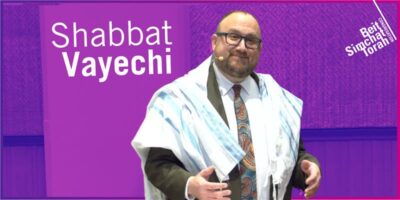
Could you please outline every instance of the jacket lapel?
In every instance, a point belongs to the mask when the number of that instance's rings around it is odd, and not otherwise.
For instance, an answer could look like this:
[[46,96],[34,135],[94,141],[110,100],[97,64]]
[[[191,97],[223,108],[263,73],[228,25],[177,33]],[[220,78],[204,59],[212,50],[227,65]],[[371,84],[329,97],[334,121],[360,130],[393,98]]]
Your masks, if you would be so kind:
[[228,123],[227,119],[222,100],[218,84],[216,78],[215,72],[212,63],[213,63],[212,61],[209,68],[209,72],[207,82],[207,96],[209,100],[213,106],[217,111],[221,117],[224,121],[227,126],[229,127],[229,123]]

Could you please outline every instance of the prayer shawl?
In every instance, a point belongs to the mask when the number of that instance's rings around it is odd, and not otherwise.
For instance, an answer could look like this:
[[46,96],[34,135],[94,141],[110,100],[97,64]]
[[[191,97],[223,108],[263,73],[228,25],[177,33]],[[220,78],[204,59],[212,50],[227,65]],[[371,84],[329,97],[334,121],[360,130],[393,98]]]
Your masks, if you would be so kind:
[[[207,97],[207,86],[208,70],[212,61],[211,56],[201,64],[186,75],[159,89],[153,96],[148,106],[146,116],[136,135],[132,141],[132,145],[141,158],[144,177],[146,200],[153,200],[166,199],[164,194],[152,185],[148,180],[144,171],[144,167],[150,147],[157,147],[171,150],[189,172],[195,175],[203,169],[213,166],[221,182],[229,178],[229,173],[241,160],[245,154],[231,133],[228,127],[209,101]],[[278,85],[270,75],[262,74],[257,74],[259,81],[260,98],[262,105],[260,118],[265,119],[265,127],[267,131],[265,134],[253,134],[253,143],[255,150],[258,200],[267,200],[269,195],[269,188],[273,183],[273,199],[283,199],[286,189],[296,162],[298,152],[300,125],[300,117],[302,109],[302,101]],[[269,176],[273,176],[270,184]]]

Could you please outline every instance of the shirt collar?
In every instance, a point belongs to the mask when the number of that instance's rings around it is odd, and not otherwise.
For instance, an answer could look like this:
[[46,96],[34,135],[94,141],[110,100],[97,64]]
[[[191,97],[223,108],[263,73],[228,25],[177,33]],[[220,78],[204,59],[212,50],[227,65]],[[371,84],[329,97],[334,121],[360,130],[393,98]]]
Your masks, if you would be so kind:
[[[213,63],[213,67],[216,75],[216,77],[219,87],[220,92],[222,96],[223,96],[227,95],[230,90],[231,90],[233,85],[235,84],[225,77],[216,65],[217,64]],[[239,83],[242,87],[246,93],[249,94],[252,79],[251,76],[247,76],[241,83]]]

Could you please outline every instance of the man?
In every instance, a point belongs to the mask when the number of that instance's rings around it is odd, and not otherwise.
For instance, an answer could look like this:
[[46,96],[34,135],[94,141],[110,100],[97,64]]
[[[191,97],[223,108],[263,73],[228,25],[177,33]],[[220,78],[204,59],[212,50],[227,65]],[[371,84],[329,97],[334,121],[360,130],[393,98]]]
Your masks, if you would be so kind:
[[[262,47],[260,27],[255,17],[245,11],[234,11],[224,16],[220,22],[216,32],[211,38],[213,53],[212,58],[207,60],[186,76],[160,89],[151,100],[146,118],[132,143],[142,159],[145,176],[145,180],[151,182],[146,184],[146,199],[194,199],[290,199],[292,186],[304,189],[306,199],[312,197],[319,187],[321,175],[318,161],[306,152],[299,137],[302,101],[280,87],[269,75],[257,74],[253,71],[257,64]],[[156,191],[160,192],[159,196],[155,195]]]

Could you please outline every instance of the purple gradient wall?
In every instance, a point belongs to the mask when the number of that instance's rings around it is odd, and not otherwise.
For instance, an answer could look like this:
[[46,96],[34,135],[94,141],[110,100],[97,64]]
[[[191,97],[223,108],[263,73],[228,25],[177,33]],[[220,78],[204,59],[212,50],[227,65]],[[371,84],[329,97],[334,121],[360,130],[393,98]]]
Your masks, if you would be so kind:
[[[191,6],[190,16],[192,23],[197,25],[191,27],[192,42],[191,49],[191,66],[195,66],[210,53],[210,35],[214,32],[221,14],[231,10],[242,9],[250,11],[259,19],[263,38],[263,48],[257,70],[261,72],[270,73],[282,85],[290,91],[302,98],[304,102],[303,128],[369,127],[396,126],[396,58],[397,48],[395,44],[369,57],[358,54],[349,58],[344,50],[347,45],[354,44],[362,39],[359,29],[380,18],[379,13],[372,2],[365,3],[264,3],[259,7],[257,3],[239,4],[204,4]],[[397,30],[397,9],[396,4],[382,3],[381,8],[393,30]]]
[[[321,161],[323,173],[323,180],[318,197],[395,197],[397,184],[396,141],[397,136],[396,111],[397,84],[396,67],[397,46],[393,44],[368,57],[358,54],[349,58],[344,51],[344,47],[361,39],[358,29],[379,18],[379,14],[371,1],[364,3],[298,3],[203,3],[175,5],[188,17],[182,26],[187,28],[187,41],[189,67],[194,67],[210,54],[209,36],[215,31],[216,25],[222,14],[234,9],[242,9],[252,12],[259,20],[264,40],[262,55],[257,71],[271,73],[279,83],[304,100],[305,104],[303,116],[303,137],[307,149],[317,156]],[[49,105],[43,104],[43,90],[47,85],[43,85],[41,46],[40,17],[40,10],[44,4],[38,3],[27,3],[15,4],[2,2],[1,118],[2,146],[1,182],[2,197],[64,197],[68,191],[50,191],[46,185],[46,177],[51,169],[45,168],[45,154],[50,152],[44,148],[43,107]],[[108,178],[100,180],[103,190],[91,190],[87,192],[84,185],[74,190],[72,197],[138,197],[142,194],[140,177],[133,180],[121,178],[116,181],[112,175],[121,169],[112,167],[104,173],[112,174]],[[397,28],[397,3],[380,3],[382,11],[395,32]],[[129,165],[133,165],[136,174],[141,167],[134,157],[123,157]],[[115,141],[125,138],[128,145],[135,130],[116,136]],[[122,181],[128,181],[133,187],[122,190],[116,186]],[[131,126],[137,126],[142,116],[135,116]],[[126,5],[134,10],[134,4],[126,2]],[[133,172],[127,169],[126,174],[130,178]],[[154,6],[163,7],[159,4],[153,4],[148,7]],[[135,155],[132,151],[126,155]],[[300,195],[295,191],[294,196]],[[110,145],[122,145],[118,143]]]
[[1,2],[1,83],[1,132],[2,136],[1,151],[1,197],[46,197],[45,169],[43,141],[43,121],[42,82],[40,49],[39,14],[38,4],[13,4],[7,5],[3,2]]

